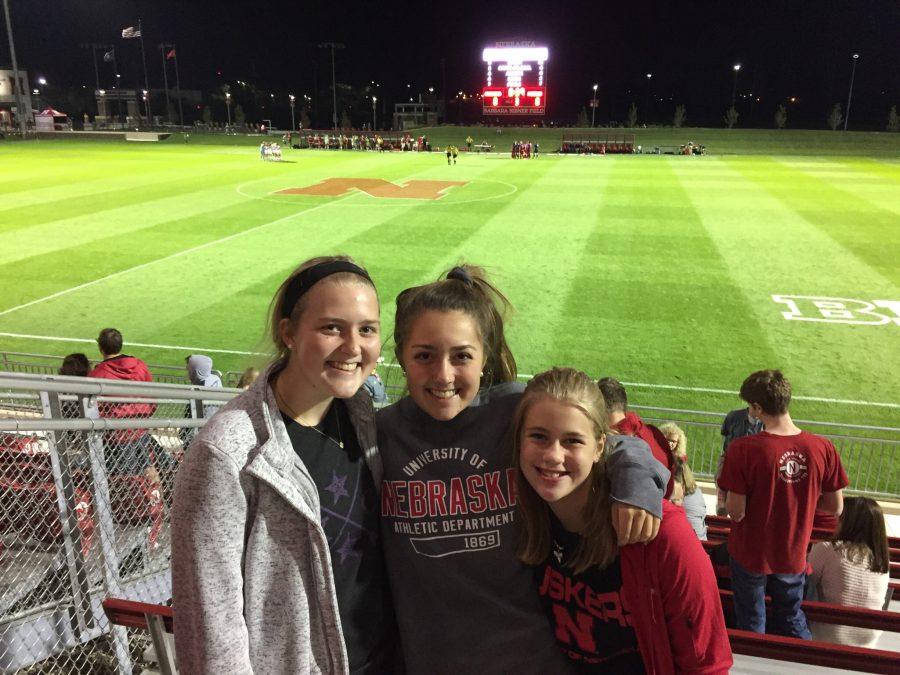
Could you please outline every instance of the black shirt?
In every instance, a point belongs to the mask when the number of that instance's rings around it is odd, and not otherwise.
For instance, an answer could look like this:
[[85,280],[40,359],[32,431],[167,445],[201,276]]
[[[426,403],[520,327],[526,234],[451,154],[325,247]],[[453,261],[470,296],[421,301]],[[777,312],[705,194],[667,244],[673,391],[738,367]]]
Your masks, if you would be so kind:
[[645,670],[632,623],[632,615],[625,610],[621,597],[622,577],[619,557],[603,570],[595,566],[577,575],[566,564],[576,554],[580,536],[566,531],[558,520],[550,513],[553,541],[551,554],[546,562],[536,568],[535,577],[541,599],[557,641],[568,657],[587,670],[596,670],[599,665],[607,672],[632,675],[643,675]]
[[[336,399],[320,424],[315,429],[301,425],[281,413],[294,449],[310,473],[319,493],[322,525],[328,539],[339,611],[351,672],[358,673],[384,673],[393,671],[396,646],[395,622],[385,570],[379,533],[379,499],[372,475],[366,463],[344,402]],[[344,449],[340,448],[337,441],[343,441]]]

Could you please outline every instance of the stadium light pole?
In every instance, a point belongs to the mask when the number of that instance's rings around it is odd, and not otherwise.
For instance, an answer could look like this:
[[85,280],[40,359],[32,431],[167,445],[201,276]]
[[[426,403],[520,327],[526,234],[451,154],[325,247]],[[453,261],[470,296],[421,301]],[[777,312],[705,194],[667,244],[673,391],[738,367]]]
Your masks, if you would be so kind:
[[847,131],[852,97],[852,93],[857,62],[859,58],[859,54],[855,52],[852,56],[852,68],[848,96],[848,101],[844,121],[844,131]]
[[289,94],[289,98],[291,113],[291,121],[292,119],[291,130],[292,132],[296,130],[295,115],[295,102],[296,98],[293,94]]
[[645,121],[649,121],[649,107],[650,91],[652,76],[652,72],[646,73],[647,86],[645,96],[645,102],[644,109]]
[[225,97],[226,101],[227,115],[227,121],[226,134],[231,126],[231,115],[230,110],[231,100],[231,96],[230,92],[226,92]]
[[336,88],[335,65],[335,58],[334,53],[335,49],[342,49],[346,46],[342,43],[328,42],[323,42],[318,45],[319,48],[327,49],[331,49],[332,75],[333,109],[333,129],[338,129],[338,120],[336,110]]
[[594,83],[592,87],[593,90],[592,107],[591,128],[594,128],[595,122],[595,116],[597,105],[597,96],[598,84]]
[[6,25],[9,42],[11,60],[13,71],[15,97],[20,130],[23,140],[27,132],[27,127],[24,106],[24,99],[21,94],[21,83],[14,44],[10,15],[8,4],[8,0],[3,0]]
[[372,113],[373,117],[372,130],[375,131],[377,125],[376,122],[376,109],[377,97],[373,96],[372,99]]
[[733,78],[733,88],[731,100],[731,107],[735,107],[736,95],[736,87],[737,83],[738,75],[741,69],[741,65],[742,64],[738,63],[733,66],[734,77]]

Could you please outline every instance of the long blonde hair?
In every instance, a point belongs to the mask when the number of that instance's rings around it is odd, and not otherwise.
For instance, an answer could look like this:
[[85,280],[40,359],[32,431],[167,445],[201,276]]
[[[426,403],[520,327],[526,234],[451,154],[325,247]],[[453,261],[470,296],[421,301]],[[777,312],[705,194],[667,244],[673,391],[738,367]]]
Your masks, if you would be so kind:
[[674,480],[682,484],[685,496],[693,494],[697,490],[697,486],[695,477],[687,462],[687,441],[685,432],[674,422],[668,422],[663,424],[659,427],[660,431],[665,435],[668,442],[668,434],[674,434],[677,438],[676,447],[671,450],[674,460]]
[[[510,438],[513,466],[517,469],[516,480],[518,510],[521,515],[521,526],[518,556],[525,564],[535,565],[543,563],[551,553],[550,507],[535,491],[519,469],[521,438],[528,410],[536,401],[547,398],[573,406],[582,412],[592,423],[595,437],[598,441],[605,438],[608,431],[606,408],[603,397],[593,380],[583,372],[570,368],[554,368],[537,375],[530,381],[514,414]],[[605,455],[594,464],[590,476],[591,495],[583,512],[585,527],[581,533],[581,540],[574,556],[567,564],[577,574],[593,566],[606,567],[614,560],[618,552],[616,536],[612,526]]]

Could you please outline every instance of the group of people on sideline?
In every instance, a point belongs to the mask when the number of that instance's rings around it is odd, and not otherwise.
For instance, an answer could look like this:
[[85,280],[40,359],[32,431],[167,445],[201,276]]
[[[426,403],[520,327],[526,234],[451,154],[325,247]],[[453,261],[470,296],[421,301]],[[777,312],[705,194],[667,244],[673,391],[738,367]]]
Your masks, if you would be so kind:
[[259,147],[260,159],[264,161],[281,161],[282,157],[282,148],[277,142],[262,142]]
[[524,159],[537,158],[539,153],[539,144],[528,141],[521,141],[517,140],[512,142],[511,151],[511,158],[516,159]]

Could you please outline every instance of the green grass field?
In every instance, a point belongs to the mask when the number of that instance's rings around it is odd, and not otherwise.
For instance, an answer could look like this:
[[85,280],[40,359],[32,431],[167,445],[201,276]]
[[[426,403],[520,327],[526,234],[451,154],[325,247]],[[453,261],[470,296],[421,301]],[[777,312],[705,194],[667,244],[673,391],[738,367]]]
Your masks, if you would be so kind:
[[[285,163],[262,163],[253,146],[53,141],[0,144],[0,350],[61,354],[82,350],[94,357],[94,345],[57,339],[91,340],[107,324],[120,328],[128,342],[159,346],[127,349],[153,363],[178,365],[191,350],[207,350],[220,370],[239,370],[258,357],[235,353],[261,351],[266,305],[288,270],[310,255],[344,251],[363,261],[377,281],[382,299],[386,358],[393,361],[390,333],[397,291],[430,280],[461,259],[485,265],[518,310],[510,324],[511,341],[523,374],[561,363],[635,383],[630,396],[637,403],[722,411],[738,406],[736,396],[692,389],[736,390],[745,375],[761,367],[780,367],[792,378],[796,396],[859,402],[796,400],[795,414],[805,418],[898,426],[900,395],[899,322],[861,325],[784,319],[790,305],[774,301],[773,295],[843,298],[861,301],[900,301],[900,146],[896,139],[875,135],[894,146],[893,158],[845,155],[846,138],[832,153],[816,139],[817,155],[540,157],[537,161],[514,161],[502,156],[466,156],[449,168],[442,155],[285,151]],[[354,191],[339,197],[272,194],[279,189],[307,186],[334,177],[466,181],[437,200],[386,199]],[[798,299],[803,317],[823,317],[809,300]],[[854,313],[852,320],[879,321],[876,315]],[[900,316],[889,308],[874,308],[887,318]],[[703,141],[693,130],[681,135]]]

